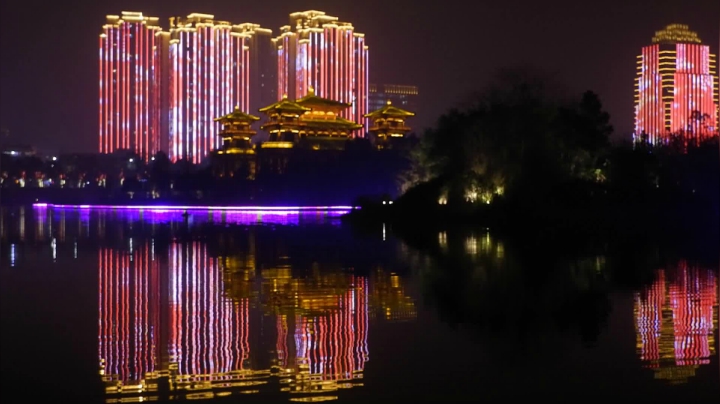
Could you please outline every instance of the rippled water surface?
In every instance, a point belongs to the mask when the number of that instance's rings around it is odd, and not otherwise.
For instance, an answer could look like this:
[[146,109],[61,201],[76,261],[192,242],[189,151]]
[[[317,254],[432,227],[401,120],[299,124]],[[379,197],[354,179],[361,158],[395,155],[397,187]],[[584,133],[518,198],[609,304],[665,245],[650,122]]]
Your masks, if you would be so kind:
[[257,211],[247,212],[65,208],[60,207],[1,207],[0,287],[2,395],[26,402],[38,397],[56,402],[127,402],[195,399],[238,402],[327,401],[387,402],[503,401],[520,398],[575,402],[602,399],[641,399],[650,402],[719,402],[720,366],[718,359],[718,259],[666,253],[663,249],[566,252],[559,246],[532,249],[494,236],[487,229],[467,234],[440,233],[410,241],[398,239],[385,227],[368,236],[339,223],[339,211]]

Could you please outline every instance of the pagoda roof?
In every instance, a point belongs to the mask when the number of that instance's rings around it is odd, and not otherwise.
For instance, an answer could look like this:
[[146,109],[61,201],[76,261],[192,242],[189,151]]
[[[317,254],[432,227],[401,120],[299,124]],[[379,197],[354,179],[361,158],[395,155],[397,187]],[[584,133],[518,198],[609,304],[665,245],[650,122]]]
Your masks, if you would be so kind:
[[327,126],[329,127],[336,126],[341,127],[345,127],[349,129],[359,129],[363,126],[357,123],[338,116],[333,119],[322,119],[304,118],[301,120],[309,125]]
[[386,105],[379,109],[371,112],[365,115],[366,118],[377,118],[385,116],[398,117],[411,117],[415,116],[415,113],[404,110],[391,105],[393,104],[388,100]]
[[314,106],[344,109],[350,107],[352,104],[342,102],[317,96],[315,93],[314,88],[310,87],[307,94],[303,97],[295,101],[297,104],[310,107]]
[[300,114],[312,110],[310,108],[303,106],[296,102],[290,101],[287,97],[287,95],[285,95],[282,100],[265,107],[259,109],[259,112],[267,112],[275,110],[277,111],[281,111],[296,112]]
[[258,121],[260,118],[256,116],[245,113],[240,110],[239,106],[235,106],[235,109],[230,113],[214,119],[214,121],[218,122],[225,121],[247,121],[249,122],[254,121]]

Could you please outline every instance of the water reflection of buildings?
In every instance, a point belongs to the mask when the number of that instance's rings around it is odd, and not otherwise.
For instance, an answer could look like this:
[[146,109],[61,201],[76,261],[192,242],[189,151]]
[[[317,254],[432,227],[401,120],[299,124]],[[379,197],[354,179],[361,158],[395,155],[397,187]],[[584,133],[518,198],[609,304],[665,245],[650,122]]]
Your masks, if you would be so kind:
[[[368,284],[366,278],[345,273],[313,271],[307,278],[293,278],[290,266],[261,270],[261,287],[265,309],[276,318],[277,341],[276,346],[276,364],[282,375],[292,376],[283,381],[288,384],[281,390],[293,393],[319,393],[324,394],[351,387],[361,378],[365,363],[368,359]],[[311,397],[292,397],[298,401],[312,401],[337,398],[336,396],[318,395]]]
[[709,364],[711,356],[715,355],[715,342],[714,331],[718,326],[717,307],[718,303],[716,274],[711,270],[691,266],[682,261],[675,270],[670,271],[660,270],[654,283],[636,296],[634,312],[636,321],[637,347],[640,358],[648,367],[654,369],[656,378],[667,380],[673,383],[683,383],[693,376],[700,365]]
[[[262,377],[265,373],[252,371],[249,366],[250,351],[249,338],[250,332],[249,299],[243,298],[234,301],[224,296],[223,277],[216,260],[208,256],[206,246],[198,242],[176,243],[170,247],[169,277],[169,359],[175,388],[204,391],[219,387],[245,387],[263,384]],[[205,392],[204,396],[212,397],[213,393]]]
[[361,385],[365,362],[369,359],[368,338],[370,311],[382,312],[399,319],[415,318],[414,304],[404,293],[399,276],[379,271],[368,278],[337,269],[320,270],[316,267],[299,277],[287,263],[259,269],[256,265],[255,236],[251,229],[245,245],[232,244],[223,247],[245,252],[228,256],[212,257],[203,242],[172,242],[166,255],[157,255],[152,241],[126,245],[123,250],[102,249],[100,253],[100,307],[99,348],[102,378],[106,381],[107,402],[123,402],[169,398],[209,398],[246,393],[285,393],[290,401],[320,401],[337,399],[339,390]]
[[143,207],[93,208],[85,206],[61,207],[36,204],[31,210],[24,206],[12,207],[1,207],[0,212],[0,240],[13,245],[29,242],[41,243],[64,242],[68,240],[86,240],[99,241],[107,239],[125,240],[127,231],[135,227],[143,229],[146,235],[148,227],[154,235],[158,225],[169,225],[171,232],[176,233],[180,230],[195,229],[208,224],[243,225],[268,224],[275,225],[329,224],[336,225],[340,223],[339,217],[347,212],[344,207],[319,208],[304,210],[292,207],[242,210],[214,209],[191,209],[185,216],[186,209],[163,207]]
[[158,333],[160,312],[159,289],[160,285],[158,263],[150,246],[146,244],[134,247],[131,240],[128,250],[100,249],[99,254],[99,349],[102,373],[106,382],[132,389],[138,389],[140,382],[147,374],[155,371],[157,355],[157,349],[161,344]]
[[370,276],[370,282],[373,286],[370,295],[370,305],[373,318],[381,318],[391,321],[401,321],[414,320],[417,316],[416,306],[414,301],[406,292],[405,288],[399,275],[395,273],[388,272],[381,268],[377,268]]

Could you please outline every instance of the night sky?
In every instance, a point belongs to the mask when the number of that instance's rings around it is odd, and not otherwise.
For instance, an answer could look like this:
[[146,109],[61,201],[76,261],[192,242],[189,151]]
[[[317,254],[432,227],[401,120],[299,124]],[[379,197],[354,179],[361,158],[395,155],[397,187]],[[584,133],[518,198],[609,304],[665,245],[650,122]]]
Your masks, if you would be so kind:
[[440,114],[463,99],[473,90],[481,89],[497,68],[528,64],[559,75],[572,91],[592,90],[599,93],[611,115],[618,136],[630,134],[633,123],[633,84],[636,56],[642,46],[649,44],[654,32],[671,23],[687,23],[716,54],[720,29],[720,0],[547,0],[543,1],[423,0],[306,1],[292,0],[252,1],[241,0],[105,1],[70,0],[58,1],[3,0],[0,6],[0,127],[9,130],[9,142],[35,145],[39,151],[95,151],[97,143],[98,37],[107,14],[118,14],[122,11],[141,11],[148,16],[159,16],[165,29],[168,17],[196,12],[215,14],[216,18],[236,23],[253,22],[276,31],[280,26],[288,24],[288,13],[311,9],[320,10],[354,24],[358,32],[365,32],[370,50],[370,81],[377,83],[415,84],[420,87],[422,105],[413,123],[420,127],[432,125]]

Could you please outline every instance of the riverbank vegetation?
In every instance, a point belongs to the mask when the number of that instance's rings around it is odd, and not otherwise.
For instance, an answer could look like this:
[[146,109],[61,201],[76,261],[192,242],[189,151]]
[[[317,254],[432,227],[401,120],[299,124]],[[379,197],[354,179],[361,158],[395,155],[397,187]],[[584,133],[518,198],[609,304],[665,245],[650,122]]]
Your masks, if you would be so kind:
[[408,224],[433,222],[507,227],[531,225],[547,229],[579,228],[591,233],[599,231],[636,230],[639,225],[652,224],[680,230],[686,225],[717,223],[720,187],[720,151],[717,134],[676,133],[669,136],[670,141],[654,145],[647,142],[611,141],[613,131],[609,114],[604,110],[599,95],[589,91],[577,96],[566,96],[561,85],[548,76],[527,70],[507,70],[499,73],[493,85],[476,94],[464,106],[447,111],[412,151],[410,168],[399,178],[404,193],[391,205],[366,204],[355,215]]

